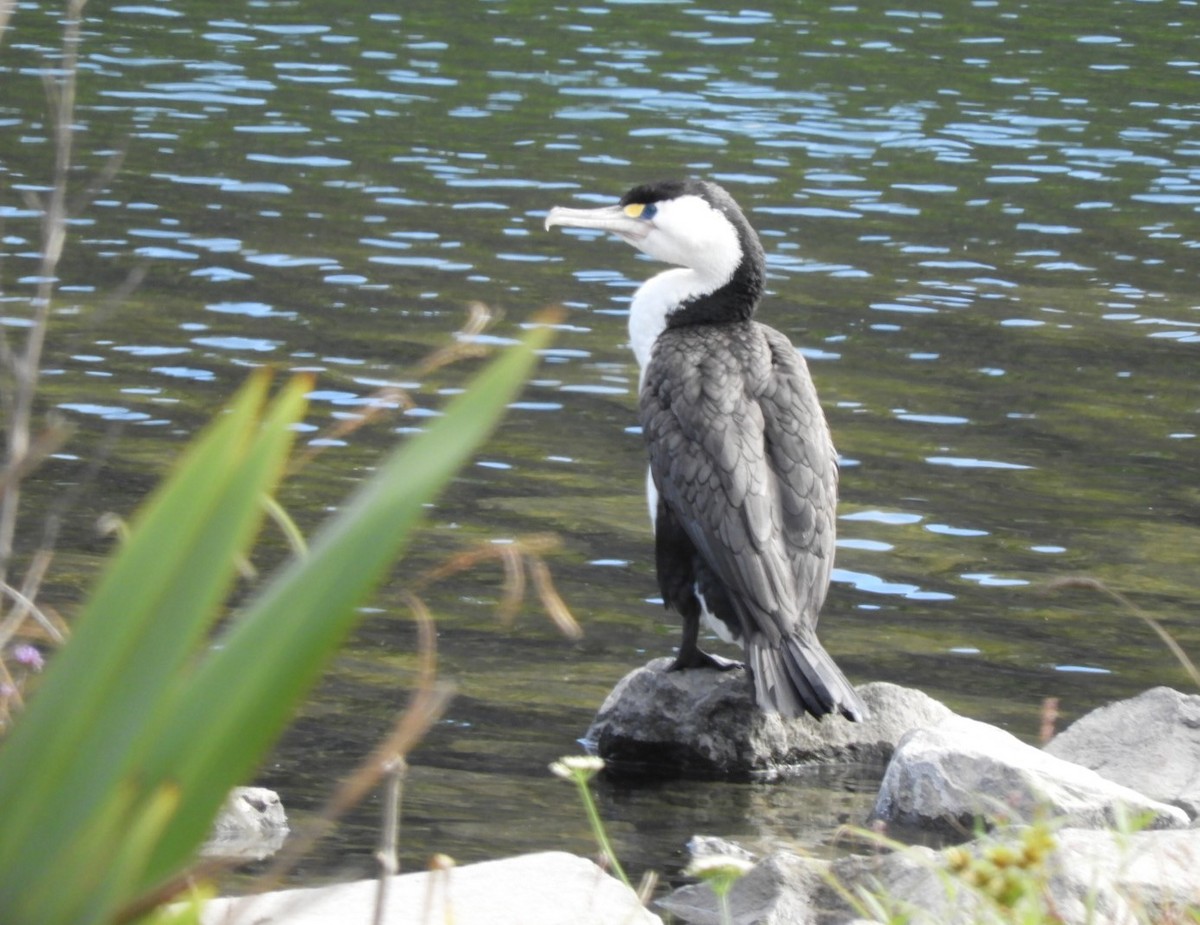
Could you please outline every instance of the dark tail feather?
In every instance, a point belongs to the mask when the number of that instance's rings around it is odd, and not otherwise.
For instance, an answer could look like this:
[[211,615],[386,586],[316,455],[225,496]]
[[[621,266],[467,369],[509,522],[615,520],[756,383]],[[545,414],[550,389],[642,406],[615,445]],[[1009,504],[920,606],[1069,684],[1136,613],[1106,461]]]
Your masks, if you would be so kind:
[[855,722],[869,718],[869,712],[855,690],[814,635],[807,641],[793,637],[783,640],[778,648],[772,648],[755,641],[749,645],[748,660],[753,673],[757,703],[764,710],[792,718],[807,712],[818,718],[835,711]]

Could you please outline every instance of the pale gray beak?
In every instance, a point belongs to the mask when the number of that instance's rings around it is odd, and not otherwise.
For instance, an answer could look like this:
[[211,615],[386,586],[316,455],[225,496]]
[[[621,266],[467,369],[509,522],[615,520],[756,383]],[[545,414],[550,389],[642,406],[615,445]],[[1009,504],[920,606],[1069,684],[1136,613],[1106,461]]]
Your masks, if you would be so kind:
[[643,219],[631,217],[620,205],[589,209],[579,209],[563,207],[553,207],[545,218],[545,226],[547,230],[554,226],[570,227],[605,231],[613,233],[630,243],[635,244],[647,235],[651,229],[651,224]]

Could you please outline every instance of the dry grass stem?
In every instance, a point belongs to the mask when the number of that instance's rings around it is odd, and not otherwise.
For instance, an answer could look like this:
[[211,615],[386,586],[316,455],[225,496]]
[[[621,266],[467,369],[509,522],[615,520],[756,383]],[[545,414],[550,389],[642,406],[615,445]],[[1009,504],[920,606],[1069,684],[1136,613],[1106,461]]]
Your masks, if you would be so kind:
[[[406,411],[417,405],[406,390],[397,386],[385,386],[369,396],[362,412],[335,422],[312,439],[303,452],[296,456],[289,468],[289,474],[294,474],[304,468],[332,442],[341,440],[373,422],[385,412]],[[468,343],[469,339],[485,331],[500,315],[481,302],[473,302],[467,307],[468,316],[463,326],[455,335],[456,341],[434,351],[418,364],[413,372],[422,375],[465,358],[486,356],[491,351],[488,346]]]
[[333,443],[342,440],[373,422],[386,412],[403,411],[415,407],[415,403],[405,390],[396,386],[387,386],[378,390],[367,399],[365,408],[359,413],[335,422],[310,440],[304,450],[295,457],[288,467],[288,475],[294,475],[310,463]]
[[582,638],[583,631],[554,586],[549,569],[544,560],[538,556],[529,556],[528,561],[528,568],[539,598],[545,611],[557,628],[570,639],[575,640]]
[[360,802],[395,766],[396,761],[409,753],[443,714],[453,696],[453,685],[436,680],[436,629],[429,611],[418,598],[409,594],[408,602],[418,626],[419,671],[417,687],[409,704],[397,719],[391,731],[349,777],[340,783],[322,807],[316,819],[301,832],[296,832],[256,884],[260,893],[276,888],[290,869],[325,835],[347,811]]
[[[289,467],[289,474],[293,475],[305,467],[332,442],[341,440],[373,422],[385,412],[405,411],[417,406],[406,390],[397,386],[385,386],[368,397],[363,412],[336,422],[311,439],[303,452],[297,455]],[[481,302],[473,302],[468,305],[466,322],[455,335],[456,341],[434,351],[414,367],[416,375],[423,375],[463,359],[486,356],[492,349],[486,345],[472,344],[468,341],[483,332],[502,315]]]
[[550,570],[542,556],[560,547],[560,539],[552,534],[533,534],[518,537],[507,543],[484,542],[464,550],[448,558],[440,565],[428,571],[415,583],[414,588],[419,591],[434,583],[487,562],[498,561],[505,571],[501,599],[496,612],[506,625],[511,624],[525,595],[528,577],[543,608],[556,627],[571,640],[582,638],[582,629],[557,591]]
[[402,756],[397,756],[385,769],[385,793],[380,841],[376,854],[380,867],[373,921],[375,925],[383,925],[385,918],[390,878],[399,872],[398,852],[400,808],[403,784],[406,776],[408,765]]
[[307,542],[301,530],[285,509],[276,498],[270,495],[262,497],[262,503],[268,517],[280,531],[286,540],[293,555],[300,559],[308,556],[308,547]]
[[1053,591],[1064,589],[1080,589],[1096,591],[1109,597],[1126,608],[1154,631],[1177,659],[1195,685],[1200,687],[1200,672],[1187,654],[1159,621],[1152,617],[1125,595],[1109,587],[1102,581],[1087,576],[1073,576],[1054,580],[1044,586],[1046,590]]
[[486,356],[491,350],[490,345],[473,343],[472,339],[483,333],[502,316],[501,312],[492,309],[484,303],[476,301],[467,306],[468,316],[462,328],[456,333],[454,342],[435,350],[417,365],[416,370],[417,375],[426,375],[445,366],[467,359]]
[[659,881],[659,876],[657,872],[653,870],[646,870],[643,875],[636,891],[639,903],[643,906],[649,908]]
[[0,594],[11,599],[18,606],[11,610],[0,624],[0,648],[4,647],[18,631],[26,618],[32,616],[50,639],[61,645],[65,638],[55,623],[31,599],[17,589],[6,583],[0,583]]
[[10,484],[16,484],[41,465],[44,460],[59,450],[67,441],[74,431],[74,427],[64,421],[57,421],[52,424],[30,439],[27,449],[21,458],[12,460],[0,474],[0,492],[5,491]]
[[[63,43],[59,66],[43,68],[41,73],[46,90],[53,136],[54,158],[52,182],[47,197],[34,203],[41,214],[42,240],[37,286],[31,302],[32,312],[23,347],[18,353],[8,342],[7,332],[0,329],[0,376],[3,380],[6,450],[3,481],[0,485],[0,584],[8,585],[19,505],[21,477],[40,462],[59,438],[53,432],[32,438],[33,412],[57,271],[67,233],[67,192],[74,137],[74,109],[79,45],[81,37],[81,17],[86,0],[70,0],[63,22]],[[0,5],[0,33],[16,6],[4,1]]]
[[[126,151],[115,152],[76,195],[68,197],[74,150],[77,77],[85,0],[65,0],[61,55],[41,68],[53,154],[51,174],[44,193],[26,192],[26,201],[40,216],[40,260],[26,325],[19,336],[0,326],[0,412],[3,416],[4,454],[0,462],[0,649],[25,630],[61,644],[67,635],[62,619],[35,601],[53,557],[54,541],[67,497],[47,517],[46,540],[30,559],[22,581],[15,580],[14,554],[22,481],[68,440],[71,426],[58,420],[39,430],[35,428],[35,408],[51,314],[71,216],[94,200],[120,171]],[[402,789],[409,754],[445,712],[454,688],[437,677],[436,629],[426,606],[415,594],[407,596],[418,630],[419,677],[409,704],[363,763],[332,792],[313,824],[292,838],[257,885],[263,890],[272,889],[334,824],[384,779],[388,782],[378,856],[382,875],[375,921],[380,921],[385,907],[387,877],[397,871]],[[530,581],[552,621],[574,639],[580,629],[556,590],[541,554],[558,546],[555,538],[528,537],[508,546],[489,545],[490,556],[476,552],[456,557],[453,566],[438,571],[446,575],[491,558],[499,558],[505,575],[501,614],[513,620]],[[501,315],[482,303],[472,303],[455,342],[431,353],[416,369],[424,375],[461,359],[486,355],[492,348],[477,340]],[[134,901],[117,915],[116,922],[133,921],[191,890],[196,879],[211,879],[233,862],[206,859]],[[404,389],[392,386],[372,394],[361,413],[336,422],[320,435],[326,442],[342,439],[390,411],[415,405]],[[18,680],[0,658],[0,722],[7,719],[9,704],[22,705]],[[132,269],[116,296],[121,300],[145,278],[146,266]],[[16,0],[0,0],[0,42],[17,7]],[[298,471],[322,449],[311,445],[295,458],[289,472]],[[295,526],[278,506],[271,513],[286,531]],[[120,534],[125,525],[117,518],[105,518],[102,527]],[[542,312],[532,323],[553,323],[561,314]],[[452,861],[437,867],[448,880]]]
[[[397,719],[391,731],[349,777],[340,783],[311,822],[293,833],[269,867],[254,883],[256,892],[263,893],[279,888],[284,878],[318,841],[331,831],[342,816],[361,801],[384,778],[394,774],[398,765],[406,765],[404,758],[444,713],[453,695],[453,685],[436,680],[436,627],[428,610],[418,598],[409,594],[407,601],[417,623],[419,663],[417,688],[409,704]],[[191,889],[194,882],[213,878],[237,862],[219,859],[205,859],[137,901],[121,913],[117,923],[133,921],[155,908],[178,898]],[[397,790],[395,824],[398,838],[400,794]],[[238,915],[252,914],[252,903]],[[385,838],[392,838],[386,830],[389,823],[385,817]]]
[[453,925],[454,917],[451,894],[451,876],[456,863],[447,855],[439,853],[431,857],[428,867],[430,874],[427,884],[422,915],[414,921],[422,923],[432,922],[435,899],[439,888],[443,897],[445,921],[446,925]]
[[524,601],[526,590],[526,574],[522,550],[512,545],[501,546],[500,560],[504,570],[503,591],[501,601],[497,608],[497,615],[505,626],[512,626],[520,607]]
[[1059,713],[1059,699],[1055,697],[1048,697],[1043,700],[1039,733],[1039,741],[1044,745],[1054,737]]
[[8,22],[12,14],[16,7],[16,0],[0,0],[0,42],[2,42],[5,34]]

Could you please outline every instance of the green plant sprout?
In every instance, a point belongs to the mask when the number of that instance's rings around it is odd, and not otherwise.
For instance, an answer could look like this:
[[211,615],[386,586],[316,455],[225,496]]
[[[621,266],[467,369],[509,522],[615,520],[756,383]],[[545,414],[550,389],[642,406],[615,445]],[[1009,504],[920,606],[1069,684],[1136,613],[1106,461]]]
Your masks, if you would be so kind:
[[603,856],[621,881],[629,888],[633,888],[613,849],[591,793],[589,783],[592,778],[604,768],[604,760],[594,756],[565,756],[549,765],[551,772],[562,779],[574,782],[578,790],[593,832]]
[[718,854],[695,858],[684,871],[687,875],[696,877],[708,884],[718,901],[722,925],[732,925],[733,921],[729,904],[728,895],[735,883],[753,868],[753,862],[743,858],[731,855]]

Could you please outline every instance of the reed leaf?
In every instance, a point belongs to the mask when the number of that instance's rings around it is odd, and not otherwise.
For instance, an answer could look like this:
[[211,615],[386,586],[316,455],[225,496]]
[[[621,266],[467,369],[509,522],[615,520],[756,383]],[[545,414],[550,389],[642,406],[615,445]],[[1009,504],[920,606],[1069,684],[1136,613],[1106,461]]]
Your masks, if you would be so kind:
[[142,508],[122,546],[76,620],[72,640],[53,658],[40,688],[0,751],[0,908],[11,925],[103,923],[189,863],[230,788],[249,778],[356,619],[357,610],[399,555],[427,505],[490,431],[525,378],[550,331],[542,326],[493,361],[426,432],[402,444],[315,535],[307,555],[286,564],[234,618],[215,646],[210,644],[211,629],[231,588],[236,566],[261,525],[264,505],[282,475],[309,384],[302,378],[289,383],[268,403],[269,376],[258,373],[188,450],[173,474]]

